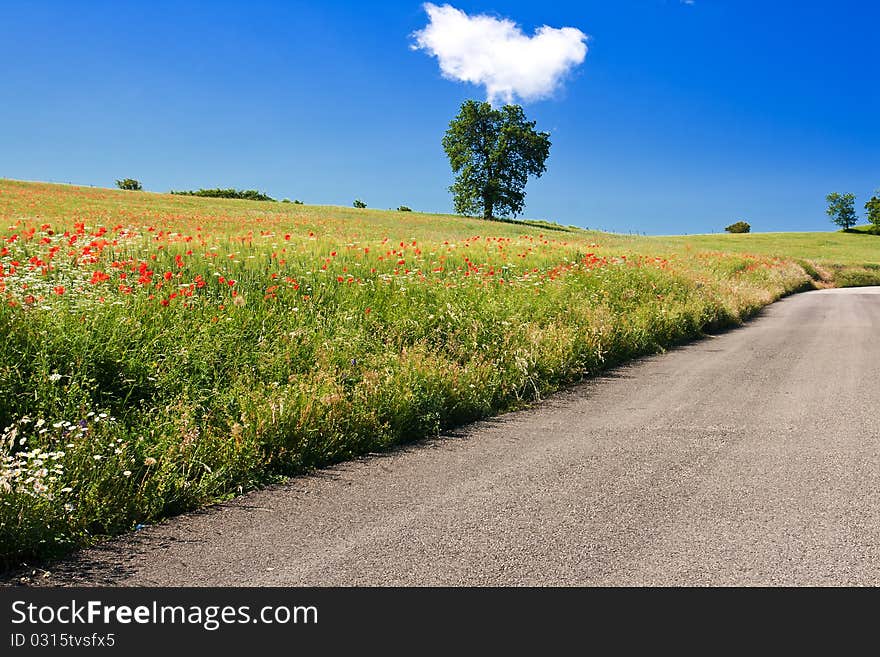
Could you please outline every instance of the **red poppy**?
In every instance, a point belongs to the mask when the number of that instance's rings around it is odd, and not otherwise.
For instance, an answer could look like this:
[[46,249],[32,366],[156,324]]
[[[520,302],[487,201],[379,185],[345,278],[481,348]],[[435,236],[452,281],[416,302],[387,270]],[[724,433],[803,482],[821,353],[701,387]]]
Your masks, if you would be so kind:
[[91,284],[94,285],[104,282],[110,279],[109,275],[103,272],[99,271],[94,271],[91,280]]

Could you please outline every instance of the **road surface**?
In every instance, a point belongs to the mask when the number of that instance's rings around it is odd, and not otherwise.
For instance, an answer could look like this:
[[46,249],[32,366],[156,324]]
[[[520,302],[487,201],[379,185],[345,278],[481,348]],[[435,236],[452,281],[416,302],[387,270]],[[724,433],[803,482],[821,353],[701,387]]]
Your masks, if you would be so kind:
[[620,368],[603,377],[553,396],[535,407],[471,426],[451,436],[335,467],[141,530],[81,553],[32,579],[40,584],[117,585],[879,585],[880,570],[880,288],[801,293],[773,305],[745,326]]

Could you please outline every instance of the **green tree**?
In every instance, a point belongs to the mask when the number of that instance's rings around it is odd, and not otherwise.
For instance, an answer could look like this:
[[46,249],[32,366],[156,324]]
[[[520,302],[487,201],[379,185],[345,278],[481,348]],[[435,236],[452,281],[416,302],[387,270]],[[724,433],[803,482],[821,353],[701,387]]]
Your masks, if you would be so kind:
[[456,177],[454,183],[449,189],[453,194],[455,211],[460,214],[479,215],[488,220],[497,216],[517,215],[523,210],[525,196],[524,189],[530,174],[538,178],[547,170],[545,165],[551,145],[549,133],[535,131],[535,121],[527,121],[521,106],[508,105],[496,110],[489,103],[467,100],[462,105],[456,118],[451,121],[442,143]]
[[726,227],[725,226],[725,231],[731,233],[750,233],[750,224],[744,221],[738,221]]
[[359,199],[355,199],[353,203],[353,207],[360,209],[366,208],[367,207],[366,203]]
[[227,189],[217,188],[212,189],[186,190],[177,191],[171,189],[170,194],[177,195],[183,195],[214,198],[223,198],[258,201],[276,201],[272,197],[256,190],[239,190],[232,188]]
[[141,184],[138,180],[130,178],[126,178],[122,180],[116,180],[116,184],[119,189],[134,191],[138,191],[142,190]]
[[831,193],[826,196],[826,200],[828,204],[826,211],[832,222],[842,227],[845,231],[848,230],[857,223],[857,216],[855,210],[855,196],[851,193],[839,194],[841,193]]
[[865,203],[866,215],[868,220],[874,227],[874,232],[880,232],[880,190],[878,190],[872,198]]

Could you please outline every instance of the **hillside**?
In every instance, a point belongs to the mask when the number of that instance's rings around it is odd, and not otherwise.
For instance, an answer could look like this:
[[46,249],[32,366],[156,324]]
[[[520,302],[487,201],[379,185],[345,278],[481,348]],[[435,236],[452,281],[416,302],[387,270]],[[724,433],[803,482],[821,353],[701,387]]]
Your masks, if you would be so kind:
[[678,236],[655,238],[656,242],[672,249],[691,248],[716,252],[743,253],[794,259],[807,267],[814,276],[821,277],[838,286],[873,285],[880,284],[880,238],[862,230],[851,232],[761,233]]
[[699,336],[706,329],[737,323],[782,295],[814,285],[853,282],[877,271],[872,236],[828,234],[784,236],[703,236],[648,238],[427,214],[190,197],[0,180],[0,331],[7,337],[0,347],[0,427],[4,427],[0,479],[0,564],[51,554],[314,467],[437,434],[454,426],[509,409],[621,362]]

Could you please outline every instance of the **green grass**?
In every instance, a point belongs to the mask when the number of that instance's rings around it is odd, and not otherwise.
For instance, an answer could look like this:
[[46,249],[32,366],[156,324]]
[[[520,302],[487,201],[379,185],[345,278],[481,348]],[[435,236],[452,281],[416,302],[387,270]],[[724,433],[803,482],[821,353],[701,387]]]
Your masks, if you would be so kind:
[[657,238],[611,235],[540,222],[492,222],[449,216],[164,195],[0,180],[0,333],[0,425],[0,565],[56,555],[134,526],[234,495],[288,475],[408,441],[434,436],[446,429],[519,406],[618,363],[699,336],[707,328],[740,322],[780,296],[816,284],[849,283],[878,265],[872,236],[832,234],[781,236],[700,236]]
[[866,232],[839,232],[830,232],[721,234],[678,236],[655,238],[657,242],[676,249],[690,247],[695,249],[736,253],[748,253],[768,256],[809,260],[819,264],[838,265],[861,265],[880,261],[880,241]]
[[849,232],[767,233],[695,235],[656,238],[657,243],[673,249],[695,249],[726,253],[753,254],[791,259],[802,265],[818,283],[843,287],[871,285],[880,285],[880,238],[870,232],[873,226],[860,226]]

